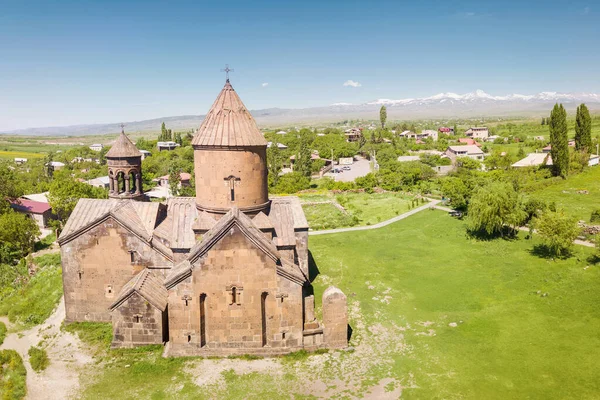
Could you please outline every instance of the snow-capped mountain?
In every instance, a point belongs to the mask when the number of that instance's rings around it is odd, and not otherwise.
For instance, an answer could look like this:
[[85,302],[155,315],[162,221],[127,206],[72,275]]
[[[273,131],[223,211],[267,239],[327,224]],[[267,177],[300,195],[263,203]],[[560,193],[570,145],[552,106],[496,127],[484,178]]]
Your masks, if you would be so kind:
[[412,98],[395,100],[387,99],[379,99],[365,104],[370,105],[384,105],[388,106],[407,105],[426,105],[447,103],[452,104],[457,104],[501,102],[527,102],[531,103],[538,102],[559,102],[563,103],[580,102],[588,102],[595,103],[600,102],[600,95],[592,93],[571,93],[543,92],[533,95],[512,94],[503,96],[493,96],[479,89],[473,92],[462,95],[450,92],[446,93],[440,93],[432,96],[421,98]]
[[[571,93],[543,92],[532,95],[512,94],[501,96],[495,96],[480,90],[465,94],[441,93],[424,98],[380,99],[361,104],[354,104],[347,102],[339,102],[326,106],[295,109],[270,108],[251,111],[259,125],[276,127],[297,123],[337,122],[347,119],[363,119],[378,120],[380,105],[386,105],[389,120],[436,118],[527,117],[539,117],[548,116],[555,103],[563,103],[571,116],[579,103],[585,103],[592,112],[600,112],[600,95],[592,93]],[[35,128],[6,132],[14,134],[43,135],[86,135],[118,132],[118,123],[86,125],[63,127]],[[189,115],[161,118],[142,121],[126,122],[129,131],[151,132],[160,130],[161,122],[165,121],[170,128],[183,130],[199,127],[204,115]]]

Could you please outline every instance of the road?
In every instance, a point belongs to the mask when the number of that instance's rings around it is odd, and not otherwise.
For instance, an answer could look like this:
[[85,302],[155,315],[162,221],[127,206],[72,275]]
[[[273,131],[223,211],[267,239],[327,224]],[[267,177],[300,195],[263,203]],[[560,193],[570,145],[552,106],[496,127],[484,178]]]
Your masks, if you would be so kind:
[[[326,176],[333,177],[336,181],[347,182],[354,181],[356,178],[364,176],[371,172],[370,161],[361,157],[350,166],[351,170],[347,170],[342,173],[327,173]],[[334,168],[343,168],[343,165],[339,165]]]

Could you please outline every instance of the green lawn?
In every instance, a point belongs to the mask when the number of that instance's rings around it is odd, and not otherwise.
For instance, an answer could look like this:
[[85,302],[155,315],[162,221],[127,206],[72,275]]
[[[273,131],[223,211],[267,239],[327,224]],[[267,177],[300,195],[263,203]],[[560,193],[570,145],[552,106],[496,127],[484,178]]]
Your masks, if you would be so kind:
[[[576,217],[580,220],[584,220],[588,223],[592,211],[600,208],[600,166],[591,167],[579,174],[570,176],[568,179],[559,181],[549,186],[534,192],[533,195],[548,202],[555,202],[558,208],[564,208],[567,213]],[[580,194],[576,191],[588,190],[589,194]]]
[[311,229],[316,230],[329,229],[362,225],[372,225],[394,217],[409,210],[411,203],[411,197],[398,193],[361,193],[347,192],[340,194],[325,191],[313,193],[303,193],[299,195],[302,203],[328,201],[340,204],[346,209],[345,213],[332,204],[303,204],[303,208]]
[[[537,257],[531,252],[538,239],[475,241],[466,237],[463,223],[439,211],[425,211],[383,229],[311,237],[308,244],[320,273],[314,281],[318,315],[322,292],[330,283],[340,287],[348,296],[353,352],[336,352],[307,356],[303,354],[263,361],[236,360],[162,359],[159,346],[136,350],[105,351],[99,358],[101,369],[95,366],[86,373],[82,383],[82,398],[112,397],[166,399],[189,398],[304,398],[310,395],[342,398],[371,395],[376,398],[402,387],[402,398],[434,399],[520,399],[524,398],[597,399],[600,387],[597,362],[600,345],[600,268],[594,264],[585,270],[592,249],[577,247],[569,260],[553,261]],[[106,346],[107,325],[90,324],[86,340]],[[199,387],[194,383],[199,375],[202,382],[214,377]],[[275,369],[267,371],[260,368],[266,362]]]
[[373,370],[374,379],[391,376],[404,383],[412,380],[414,388],[404,390],[403,398],[471,398],[475,399],[538,398],[597,398],[600,391],[598,361],[600,344],[600,311],[600,268],[596,266],[585,269],[590,250],[578,246],[572,259],[554,262],[530,254],[534,243],[522,238],[514,241],[497,240],[489,242],[466,239],[463,223],[437,211],[420,213],[404,221],[379,230],[310,237],[310,248],[321,273],[315,282],[320,293],[328,283],[334,283],[350,295],[349,300],[360,303],[360,311],[368,326],[397,327],[411,352],[390,354],[393,362]]
[[44,154],[40,153],[36,153],[21,151],[6,151],[0,150],[0,159],[9,159],[13,160],[15,158],[24,158],[31,159],[40,158],[44,157]]

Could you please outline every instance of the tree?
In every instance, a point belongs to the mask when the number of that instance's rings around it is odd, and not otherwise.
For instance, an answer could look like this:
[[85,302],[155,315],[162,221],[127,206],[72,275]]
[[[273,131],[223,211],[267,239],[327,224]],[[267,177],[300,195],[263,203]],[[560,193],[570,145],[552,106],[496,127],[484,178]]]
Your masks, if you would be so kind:
[[569,155],[567,129],[567,122],[566,120],[567,114],[562,104],[556,103],[551,113],[549,123],[551,154],[553,165],[553,172],[555,176],[559,176],[566,178],[569,168]]
[[307,139],[302,139],[300,143],[300,147],[298,153],[296,154],[295,165],[295,170],[302,175],[307,177],[311,177],[311,153]]
[[577,109],[576,114],[575,137],[575,142],[576,150],[582,152],[589,153],[592,147],[592,142],[591,131],[592,127],[590,114],[588,109],[585,104],[581,104]]
[[15,199],[19,197],[23,194],[20,186],[19,181],[13,170],[10,169],[6,163],[0,161],[0,214],[10,211],[10,204],[9,200]]
[[267,165],[269,176],[269,181],[273,187],[274,186],[277,185],[283,166],[283,158],[280,150],[278,144],[273,143],[271,147],[267,149]]
[[517,156],[519,160],[525,157],[525,153],[524,149],[522,145],[519,145]]
[[179,168],[174,164],[172,164],[169,171],[169,187],[173,196],[179,196],[180,178],[181,174]]
[[161,127],[161,133],[159,136],[158,140],[160,141],[164,141],[166,140],[167,132],[166,126],[164,122],[162,122]]
[[543,213],[541,217],[535,220],[534,225],[538,233],[541,236],[545,246],[550,254],[560,257],[568,255],[572,248],[573,242],[580,233],[580,229],[577,224],[577,219],[567,215],[562,211],[548,211]]
[[484,233],[488,235],[494,235],[498,234],[503,235],[507,227],[513,231],[524,221],[526,216],[523,210],[521,198],[512,185],[505,182],[492,182],[476,190],[471,198],[468,209],[467,224],[469,231],[476,233]]
[[24,214],[18,213],[11,210],[1,215],[0,216],[0,263],[12,264],[17,260],[25,256],[34,249],[35,242],[40,234],[40,230],[33,219]]
[[385,127],[386,122],[387,118],[387,110],[384,104],[382,106],[380,109],[380,116],[381,128],[384,129]]
[[453,127],[453,133],[454,135],[458,135],[458,128],[456,122]]
[[107,192],[101,188],[97,188],[87,184],[74,180],[71,176],[66,173],[56,175],[50,186],[48,197],[50,205],[57,216],[62,223],[66,222],[80,198],[107,198]]

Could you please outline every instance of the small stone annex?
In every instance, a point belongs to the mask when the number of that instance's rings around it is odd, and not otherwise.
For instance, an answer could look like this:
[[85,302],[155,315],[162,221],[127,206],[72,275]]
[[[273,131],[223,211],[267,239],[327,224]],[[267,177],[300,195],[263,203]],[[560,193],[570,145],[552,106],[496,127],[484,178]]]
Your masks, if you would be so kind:
[[347,299],[340,289],[331,286],[324,292],[322,302],[322,323],[315,318],[315,301],[309,277],[308,225],[298,198],[293,196],[269,198],[266,156],[267,142],[228,79],[193,139],[196,198],[174,197],[163,203],[147,202],[142,187],[141,154],[123,131],[106,156],[109,176],[109,199],[80,199],[58,240],[61,248],[66,315],[66,322],[85,321],[113,322],[113,348],[165,343],[165,356],[221,356],[245,354],[276,355],[304,349],[343,348],[348,344]]

